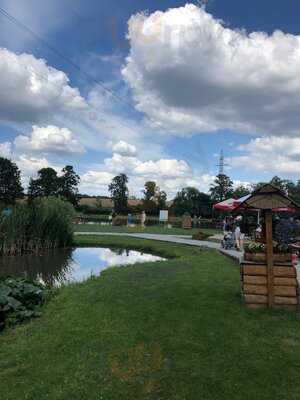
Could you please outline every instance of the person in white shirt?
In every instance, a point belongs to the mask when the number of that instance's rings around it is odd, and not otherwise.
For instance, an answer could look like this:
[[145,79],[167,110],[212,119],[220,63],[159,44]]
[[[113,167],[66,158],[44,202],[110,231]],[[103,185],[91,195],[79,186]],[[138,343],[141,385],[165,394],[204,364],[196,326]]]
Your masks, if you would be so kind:
[[239,224],[237,224],[234,231],[236,246],[238,251],[243,251],[244,243],[244,238],[245,236],[243,232],[242,234],[241,228]]

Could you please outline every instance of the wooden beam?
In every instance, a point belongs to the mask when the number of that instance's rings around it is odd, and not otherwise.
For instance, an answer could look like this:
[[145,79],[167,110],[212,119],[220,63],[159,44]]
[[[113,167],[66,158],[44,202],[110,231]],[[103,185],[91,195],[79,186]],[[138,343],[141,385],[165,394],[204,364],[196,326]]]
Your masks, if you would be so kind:
[[[297,280],[296,278],[282,277],[276,277],[276,274],[273,275],[275,275],[274,280],[274,285],[283,286],[292,286],[297,287]],[[254,283],[252,282],[246,282],[249,283]]]
[[[262,285],[266,286],[267,284],[267,280],[266,276],[259,276],[245,275],[243,280],[244,284],[258,285]],[[288,283],[283,283],[280,280],[280,285],[286,284]],[[288,278],[281,278],[284,279],[290,279]],[[290,283],[287,284],[290,285]],[[290,278],[293,279],[295,278]]]
[[274,284],[273,279],[274,281],[273,264],[273,246],[272,223],[272,211],[270,210],[266,210],[265,213],[266,238],[267,256],[267,270],[268,292],[268,305],[269,307],[273,307],[274,303]]
[[[246,294],[263,295],[267,295],[268,289],[267,291],[267,286],[261,285],[244,284],[243,288],[243,292]],[[284,291],[280,292],[282,291],[279,291],[278,295],[282,295],[283,292],[285,293]],[[289,289],[289,287],[285,286],[283,287]],[[283,294],[284,296],[287,294]],[[289,290],[288,293],[290,293]]]

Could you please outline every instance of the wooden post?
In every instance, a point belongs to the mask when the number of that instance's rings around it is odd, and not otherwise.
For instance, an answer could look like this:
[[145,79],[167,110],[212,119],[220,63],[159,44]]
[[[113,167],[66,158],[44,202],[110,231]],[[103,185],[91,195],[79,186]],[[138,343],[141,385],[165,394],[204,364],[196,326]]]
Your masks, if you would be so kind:
[[272,211],[270,210],[266,210],[265,213],[265,217],[266,237],[266,241],[267,251],[266,255],[267,261],[267,271],[268,293],[268,305],[269,307],[273,307],[274,303],[274,275],[273,270],[274,266],[273,259],[273,246],[272,223]]

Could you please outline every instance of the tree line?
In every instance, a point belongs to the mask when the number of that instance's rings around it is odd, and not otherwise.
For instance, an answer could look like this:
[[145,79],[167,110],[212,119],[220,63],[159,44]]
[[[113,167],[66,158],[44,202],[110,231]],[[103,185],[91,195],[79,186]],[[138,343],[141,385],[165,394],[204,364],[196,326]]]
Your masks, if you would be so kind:
[[[57,171],[50,167],[39,169],[36,179],[30,178],[27,194],[29,201],[39,197],[53,196],[58,197],[60,196],[75,206],[78,204],[79,193],[78,188],[80,178],[73,169],[73,166],[67,165],[62,170],[60,175],[58,175]],[[15,163],[8,159],[0,157],[0,202],[5,206],[15,204],[16,200],[24,198],[25,192],[21,182],[21,172]]]
[[[235,188],[231,179],[226,174],[218,174],[210,188],[209,193],[204,193],[193,187],[186,187],[178,191],[170,206],[167,205],[167,195],[165,191],[160,189],[156,182],[151,180],[147,181],[142,192],[143,196],[142,203],[137,211],[145,210],[149,214],[156,215],[160,209],[171,208],[175,215],[181,215],[187,212],[195,215],[207,217],[211,216],[212,208],[213,204],[217,203],[232,197],[239,198],[246,195],[267,182],[260,182],[249,187],[241,185]],[[60,175],[51,167],[43,168],[38,171],[36,179],[30,178],[27,194],[29,201],[36,198],[50,196],[61,197],[77,207],[80,196],[78,187],[80,182],[80,177],[74,170],[73,166],[67,165],[62,169]],[[6,206],[15,204],[16,200],[24,197],[25,193],[21,183],[21,174],[19,168],[15,163],[8,159],[0,157],[0,202]],[[117,214],[127,214],[130,210],[128,205],[129,195],[128,184],[129,180],[126,174],[121,173],[113,178],[108,187],[109,192],[114,205],[114,212]],[[300,179],[296,182],[274,176],[270,182],[282,190],[297,203],[300,203]]]

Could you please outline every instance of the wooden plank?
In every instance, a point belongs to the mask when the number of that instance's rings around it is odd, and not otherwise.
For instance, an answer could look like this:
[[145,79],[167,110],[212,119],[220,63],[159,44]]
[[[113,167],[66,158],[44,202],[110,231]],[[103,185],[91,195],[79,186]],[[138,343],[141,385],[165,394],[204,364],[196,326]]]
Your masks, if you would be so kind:
[[267,290],[268,292],[267,286],[260,285],[244,284],[243,289],[244,294],[248,294],[267,295]]
[[266,247],[267,265],[267,269],[268,291],[268,307],[272,307],[274,303],[274,284],[273,280],[274,276],[273,267],[274,269],[273,262],[273,245],[272,222],[272,211],[270,210],[266,210],[265,213],[266,238]]
[[[257,262],[256,260],[256,262],[243,260],[241,263],[241,265],[266,265],[266,263]],[[280,261],[279,266],[290,266],[293,264],[290,262],[281,262]],[[278,265],[277,264],[276,260],[274,260],[274,266]]]
[[[266,276],[262,276],[248,275],[244,275],[244,283],[247,284],[264,285],[268,284],[267,283],[267,279]],[[281,278],[284,279],[290,279],[288,278]]]
[[[297,287],[297,279],[295,278],[278,277],[274,277],[274,285],[287,286],[293,286]],[[249,283],[251,282],[246,282]]]
[[290,267],[280,266],[275,266],[274,269],[274,276],[277,277],[296,277],[296,271],[295,267],[291,266]]
[[267,269],[266,265],[244,265],[243,267],[244,275],[255,275],[266,276],[267,274]]
[[296,287],[294,286],[274,286],[274,292],[275,296],[280,296],[295,297],[297,296]]
[[246,303],[249,304],[266,304],[268,303],[268,299],[267,296],[263,295],[259,295],[245,294],[244,297]]
[[297,297],[287,297],[275,296],[275,304],[280,305],[297,305],[298,303]]

